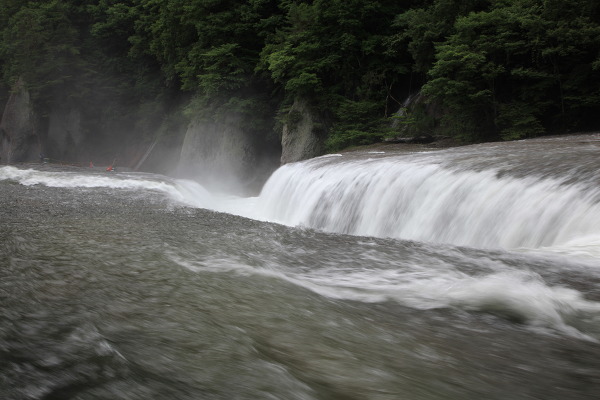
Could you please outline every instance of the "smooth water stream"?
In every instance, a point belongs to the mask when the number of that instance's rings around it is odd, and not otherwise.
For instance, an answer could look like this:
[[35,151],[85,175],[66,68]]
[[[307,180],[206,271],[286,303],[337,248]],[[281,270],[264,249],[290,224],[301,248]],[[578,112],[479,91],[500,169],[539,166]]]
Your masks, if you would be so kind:
[[0,166],[0,399],[594,399],[600,392],[600,135],[583,136],[475,146],[419,153],[347,153],[286,165],[275,172],[258,197],[244,198],[209,193],[198,183],[148,174],[46,166]]

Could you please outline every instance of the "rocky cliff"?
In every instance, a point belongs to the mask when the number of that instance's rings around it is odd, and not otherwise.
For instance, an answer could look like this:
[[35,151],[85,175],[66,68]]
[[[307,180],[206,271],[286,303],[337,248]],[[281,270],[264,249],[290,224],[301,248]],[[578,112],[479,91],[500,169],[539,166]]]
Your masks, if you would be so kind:
[[84,139],[82,131],[81,111],[75,107],[62,104],[57,104],[50,113],[48,124],[47,134],[44,146],[46,154],[52,159],[67,162],[73,162],[80,161],[82,150],[82,143]]
[[[177,122],[165,125],[163,119],[168,114],[160,113],[149,116],[147,112],[111,113],[104,109],[98,109],[95,113],[85,108],[85,104],[56,99],[44,118],[37,117],[29,94],[21,81],[13,90],[6,104],[0,127],[0,155],[2,162],[37,161],[41,152],[53,162],[86,165],[91,161],[98,166],[111,164],[116,158],[118,166],[153,171],[194,179],[211,189],[255,193],[278,165],[319,156],[324,151],[325,125],[318,112],[314,111],[306,100],[297,99],[290,110],[283,129],[281,142],[267,132],[252,131],[250,117],[233,113],[217,121],[193,120],[188,124]],[[172,165],[177,165],[175,172]]]
[[178,172],[180,176],[192,178],[199,181],[208,188],[220,190],[229,190],[251,186],[258,177],[259,171],[261,165],[259,156],[260,150],[255,142],[243,129],[243,119],[239,116],[232,115],[219,122],[192,121],[188,127],[182,146]]
[[313,110],[308,101],[298,98],[295,101],[288,114],[282,133],[282,145],[281,164],[299,161],[317,156],[322,154],[324,150],[324,142],[325,138],[324,129],[325,123],[319,114]]
[[4,109],[0,123],[0,153],[1,161],[8,163],[28,161],[37,159],[41,150],[40,139],[37,133],[36,126],[30,95],[23,81],[19,80],[14,86]]

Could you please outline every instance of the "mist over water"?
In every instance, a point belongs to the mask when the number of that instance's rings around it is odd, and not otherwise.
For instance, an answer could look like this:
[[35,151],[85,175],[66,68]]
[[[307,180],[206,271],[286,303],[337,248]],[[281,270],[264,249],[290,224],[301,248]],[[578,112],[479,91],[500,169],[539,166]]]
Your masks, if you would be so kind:
[[0,301],[0,358],[8,360],[0,369],[0,397],[17,399],[46,398],[261,398],[462,399],[505,398],[592,399],[600,388],[600,157],[600,135],[590,135],[412,153],[383,151],[344,153],[286,165],[275,171],[258,197],[247,198],[210,192],[197,182],[149,174],[52,167],[0,166]]

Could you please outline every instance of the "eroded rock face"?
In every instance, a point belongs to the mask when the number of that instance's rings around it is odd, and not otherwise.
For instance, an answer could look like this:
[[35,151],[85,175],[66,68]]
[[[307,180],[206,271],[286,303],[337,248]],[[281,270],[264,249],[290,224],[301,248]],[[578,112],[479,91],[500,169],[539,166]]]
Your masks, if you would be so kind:
[[19,80],[15,86],[6,104],[0,123],[0,155],[2,162],[11,163],[36,160],[41,150],[39,138],[36,131],[34,114],[32,108],[30,96],[22,80]]
[[257,161],[257,150],[249,135],[242,128],[242,119],[232,115],[222,122],[193,121],[188,127],[182,147],[179,165],[179,174],[199,181],[208,187],[225,190],[242,187],[252,180]]
[[307,101],[300,99],[296,99],[288,114],[287,121],[283,128],[281,164],[285,164],[311,158],[322,154],[324,150],[324,145],[323,122],[317,113],[312,110]]
[[81,124],[81,112],[76,108],[65,106],[56,106],[51,112],[49,116],[46,146],[48,156],[53,159],[68,162],[78,162],[82,151],[81,146],[83,140]]

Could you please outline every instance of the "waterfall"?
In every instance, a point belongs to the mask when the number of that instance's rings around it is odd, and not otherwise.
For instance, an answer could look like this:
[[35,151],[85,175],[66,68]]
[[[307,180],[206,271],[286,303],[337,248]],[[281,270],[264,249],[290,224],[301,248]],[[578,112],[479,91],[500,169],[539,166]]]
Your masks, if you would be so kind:
[[386,157],[363,159],[346,156],[320,158],[281,167],[266,184],[258,200],[263,218],[289,225],[299,225],[331,232],[490,248],[536,248],[593,244],[597,252],[600,241],[600,191],[597,186],[575,180],[571,175],[555,176],[524,175],[501,173],[497,167],[468,169],[463,161],[460,169],[452,167],[447,158],[424,155]]
[[23,170],[7,166],[0,169],[0,180],[13,180],[25,185],[42,185],[56,187],[102,188],[161,193],[177,203],[293,226],[307,227],[333,233],[390,238],[473,247],[505,249],[537,249],[600,258],[600,166],[598,154],[600,135],[591,135],[583,138],[555,139],[481,145],[418,153],[392,153],[380,151],[331,155],[281,166],[267,181],[259,197],[246,198],[209,192],[195,181],[132,173],[109,175],[93,171]]

